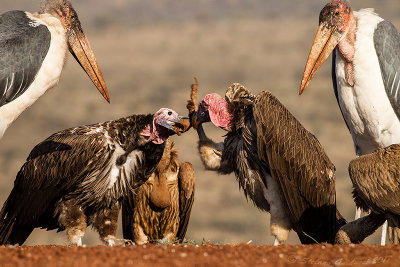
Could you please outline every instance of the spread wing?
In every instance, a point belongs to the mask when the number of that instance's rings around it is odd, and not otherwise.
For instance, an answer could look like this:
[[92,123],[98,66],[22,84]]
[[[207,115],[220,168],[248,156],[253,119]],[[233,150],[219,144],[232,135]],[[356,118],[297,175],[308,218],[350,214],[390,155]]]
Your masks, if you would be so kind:
[[180,221],[177,234],[177,239],[181,242],[183,241],[186,234],[192,208],[194,200],[195,188],[195,179],[194,170],[191,163],[185,161],[180,167],[178,175],[179,195],[179,207]]
[[374,33],[374,43],[380,66],[382,74],[382,77],[385,88],[387,94],[391,104],[398,118],[400,118],[400,35],[396,28],[390,22],[386,21],[381,21],[378,25]]
[[335,205],[335,184],[334,175],[335,167],[325,153],[318,140],[302,126],[284,106],[269,92],[261,92],[256,98],[253,109],[255,119],[257,126],[257,139],[258,155],[270,168],[271,174],[278,186],[281,196],[288,209],[292,222],[299,221],[304,211],[309,207],[313,207],[317,208],[326,205]]
[[27,17],[26,13],[21,11],[11,11],[0,15],[0,107],[14,100],[26,91],[32,83],[36,76],[50,47],[51,35],[49,31],[45,25],[39,25],[34,21]]
[[396,144],[388,147],[380,149],[375,152],[359,157],[351,161],[349,165],[349,172],[354,188],[354,194],[356,198],[360,198],[367,206],[379,213],[384,212],[390,212],[396,214],[400,214],[400,170],[399,166],[400,158],[400,145]]

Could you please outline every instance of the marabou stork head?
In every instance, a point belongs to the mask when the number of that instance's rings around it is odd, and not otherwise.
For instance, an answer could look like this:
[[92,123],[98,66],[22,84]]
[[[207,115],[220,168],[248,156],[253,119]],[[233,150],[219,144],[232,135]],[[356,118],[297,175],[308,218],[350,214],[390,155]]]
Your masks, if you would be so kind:
[[154,114],[153,119],[153,123],[147,126],[145,130],[141,134],[149,139],[146,139],[156,144],[162,144],[170,136],[175,134],[180,135],[185,132],[190,128],[190,123],[189,118],[180,116],[179,117],[178,113],[171,109],[167,108],[162,108]]
[[104,79],[96,59],[93,51],[90,46],[89,42],[84,33],[81,27],[81,25],[76,12],[68,0],[43,0],[40,12],[42,14],[47,13],[59,19],[65,30],[68,46],[71,53],[88,75],[94,84],[106,100],[110,103],[110,99]]
[[197,111],[193,115],[192,120],[192,124],[195,129],[197,129],[199,125],[205,122],[212,122],[216,126],[228,131],[232,118],[232,117],[228,109],[228,104],[226,100],[222,97],[216,93],[212,93],[205,96],[200,103]]
[[334,0],[330,2],[321,10],[319,20],[319,27],[308,58],[303,76],[300,89],[300,94],[302,94],[318,70],[326,60],[338,44],[346,35],[349,30],[350,22],[352,18],[352,9],[346,0]]

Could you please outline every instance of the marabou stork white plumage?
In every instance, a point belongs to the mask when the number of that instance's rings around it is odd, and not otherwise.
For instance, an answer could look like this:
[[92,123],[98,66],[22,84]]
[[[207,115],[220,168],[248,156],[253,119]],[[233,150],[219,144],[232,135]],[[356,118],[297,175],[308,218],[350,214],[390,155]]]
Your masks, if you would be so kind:
[[85,71],[103,96],[109,103],[110,99],[105,82],[96,59],[88,41],[82,29],[77,14],[68,0],[44,0],[42,4],[40,11],[33,14],[22,11],[9,11],[0,15],[0,139],[13,121],[28,107],[32,105],[35,101],[49,89],[53,87],[58,83],[65,60],[68,49]]

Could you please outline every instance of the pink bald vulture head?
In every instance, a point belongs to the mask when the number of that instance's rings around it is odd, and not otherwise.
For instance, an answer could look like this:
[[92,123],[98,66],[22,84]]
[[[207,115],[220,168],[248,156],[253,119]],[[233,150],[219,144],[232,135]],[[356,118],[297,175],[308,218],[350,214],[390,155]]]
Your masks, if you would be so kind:
[[180,135],[184,132],[188,130],[190,126],[190,120],[186,117],[179,116],[178,113],[171,109],[167,108],[162,108],[154,114],[152,123],[149,124],[141,133],[147,140],[152,142],[156,144],[162,144],[170,136],[175,134]]
[[193,127],[197,128],[198,125],[202,123],[211,121],[214,125],[221,128],[225,130],[229,130],[230,123],[231,125],[232,116],[229,112],[228,108],[228,104],[225,99],[216,93],[212,93],[205,96],[201,102],[200,101],[199,107],[194,118]]

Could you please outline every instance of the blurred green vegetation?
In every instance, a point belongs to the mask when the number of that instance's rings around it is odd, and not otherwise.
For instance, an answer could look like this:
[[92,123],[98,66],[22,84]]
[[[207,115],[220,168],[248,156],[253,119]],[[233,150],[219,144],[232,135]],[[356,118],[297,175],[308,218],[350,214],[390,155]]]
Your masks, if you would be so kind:
[[[162,107],[170,107],[183,114],[187,112],[185,107],[193,77],[198,77],[200,84],[199,97],[211,92],[216,92],[222,95],[231,83],[240,82],[255,93],[268,89],[277,96],[308,130],[315,134],[336,166],[337,205],[340,211],[349,220],[353,220],[355,207],[351,197],[351,185],[347,172],[348,163],[354,156],[352,140],[342,119],[332,88],[330,74],[330,63],[325,64],[314,79],[305,93],[300,98],[298,91],[304,67],[317,27],[319,12],[326,1],[305,0],[301,1],[283,0],[279,1],[203,0],[169,1],[112,0],[72,0],[101,67],[111,95],[111,105],[105,102],[80,67],[70,55],[58,87],[48,92],[19,118],[0,141],[0,203],[3,203],[11,190],[15,176],[33,147],[53,132],[74,126],[119,118],[134,113],[151,113]],[[214,243],[234,243],[252,240],[254,244],[272,244],[273,240],[269,232],[269,215],[259,211],[251,203],[247,202],[233,175],[223,176],[204,170],[197,153],[197,135],[192,131],[180,137],[174,137],[180,152],[180,161],[191,161],[197,174],[196,196],[188,231],[187,238],[199,242],[204,238]],[[374,7],[381,16],[392,21],[400,30],[400,3],[396,0],[377,0],[359,1],[353,0],[354,10],[364,7]],[[46,232],[37,229],[26,244],[67,244],[65,233]],[[39,1],[17,0],[2,0],[0,4],[1,12],[14,9],[38,11]],[[89,231],[83,242],[88,245],[101,244],[96,233]],[[222,140],[223,131],[210,125],[205,128],[215,140]],[[289,243],[299,243],[296,235],[291,233]],[[368,239],[370,243],[377,243],[379,233]]]

